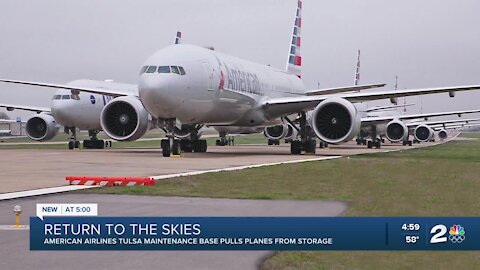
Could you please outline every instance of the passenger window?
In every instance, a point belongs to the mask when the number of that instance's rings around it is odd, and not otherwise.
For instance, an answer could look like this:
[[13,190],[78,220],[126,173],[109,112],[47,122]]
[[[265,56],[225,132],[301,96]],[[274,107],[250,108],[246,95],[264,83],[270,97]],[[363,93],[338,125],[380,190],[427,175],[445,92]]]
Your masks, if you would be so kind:
[[168,66],[160,66],[158,69],[158,73],[170,73],[171,71],[170,72],[170,67]]
[[178,66],[180,73],[180,75],[185,75],[186,74],[184,68],[180,66],[179,68]]
[[140,74],[141,74],[145,73],[148,68],[148,66],[144,66],[144,68],[143,66],[140,72]]
[[69,100],[70,99],[70,95],[62,95],[62,100]]
[[61,95],[54,95],[53,100],[57,100],[61,99]]
[[158,66],[149,66],[146,71],[146,73],[154,73],[156,71],[157,67]]
[[172,73],[179,74],[180,74],[179,70],[177,66],[171,66]]

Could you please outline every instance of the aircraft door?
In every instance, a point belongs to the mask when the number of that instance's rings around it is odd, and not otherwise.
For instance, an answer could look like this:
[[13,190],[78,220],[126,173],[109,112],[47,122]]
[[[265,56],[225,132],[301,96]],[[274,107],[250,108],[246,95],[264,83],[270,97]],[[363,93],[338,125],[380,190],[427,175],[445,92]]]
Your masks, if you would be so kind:
[[214,70],[210,64],[206,62],[203,62],[202,64],[205,72],[208,78],[207,79],[207,90],[210,91],[214,91]]

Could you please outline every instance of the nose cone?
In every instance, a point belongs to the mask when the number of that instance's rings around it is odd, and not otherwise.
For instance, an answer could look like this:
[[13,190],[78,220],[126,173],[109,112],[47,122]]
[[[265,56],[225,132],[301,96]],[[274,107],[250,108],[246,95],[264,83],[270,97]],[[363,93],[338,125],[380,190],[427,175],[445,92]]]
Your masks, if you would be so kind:
[[53,100],[51,106],[52,114],[55,118],[56,122],[63,126],[70,127],[76,126],[75,125],[75,114],[72,110],[74,103],[74,101],[70,100]]
[[147,110],[154,116],[158,118],[173,118],[175,115],[180,105],[181,100],[179,97],[179,93],[175,93],[173,85],[169,74],[144,74],[140,76],[139,85],[139,91],[140,99]]

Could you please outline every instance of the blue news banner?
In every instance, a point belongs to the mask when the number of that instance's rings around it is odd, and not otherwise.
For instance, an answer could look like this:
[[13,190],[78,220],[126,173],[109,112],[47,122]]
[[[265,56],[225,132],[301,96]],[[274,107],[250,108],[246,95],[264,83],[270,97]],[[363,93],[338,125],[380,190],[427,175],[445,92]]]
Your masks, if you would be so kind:
[[370,217],[340,217],[334,218],[312,217],[44,217],[43,220],[37,217],[30,217],[30,250],[37,250],[480,250],[480,218],[466,217],[429,218],[425,217]]

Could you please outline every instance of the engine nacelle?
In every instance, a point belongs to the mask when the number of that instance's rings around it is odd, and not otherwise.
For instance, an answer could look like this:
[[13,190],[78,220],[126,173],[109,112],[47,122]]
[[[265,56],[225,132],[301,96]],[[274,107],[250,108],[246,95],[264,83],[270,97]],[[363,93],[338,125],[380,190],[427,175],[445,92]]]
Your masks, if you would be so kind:
[[448,134],[446,130],[444,129],[440,130],[438,133],[438,137],[442,140],[444,140],[448,138]]
[[[183,139],[187,139],[191,138],[191,136],[195,127],[194,125],[182,125],[180,128],[176,126],[174,128],[173,132],[176,138]],[[196,135],[199,139],[201,135],[201,132],[199,132]]]
[[288,129],[286,134],[284,138],[284,139],[289,141],[293,140],[297,137],[298,133],[297,129],[291,125],[289,123],[287,126]]
[[415,139],[420,142],[425,142],[429,141],[433,138],[434,134],[434,130],[429,127],[430,126],[424,125],[420,125],[415,128],[414,133]]
[[264,134],[268,139],[275,140],[280,140],[286,137],[286,136],[288,132],[288,125],[284,124],[283,125],[279,125],[270,127],[266,127],[264,130]]
[[337,144],[350,141],[357,135],[360,130],[361,124],[361,119],[357,109],[351,102],[341,98],[332,98],[324,101],[317,105],[313,112],[312,120],[311,124],[318,138],[330,144]]
[[53,116],[44,113],[40,113],[32,117],[27,121],[26,126],[26,133],[29,138],[36,141],[44,141],[52,139],[58,132],[59,128]]
[[398,97],[392,97],[391,99],[390,97],[390,102],[395,105],[399,104],[398,103]]
[[396,142],[404,141],[408,139],[408,128],[404,122],[398,120],[394,120],[390,122],[389,122],[386,127],[386,136],[389,141]]
[[120,97],[114,99],[103,108],[100,118],[102,129],[111,138],[118,141],[131,141],[136,140],[143,136],[147,132],[149,124],[149,115],[143,106],[143,104],[137,98],[130,96]]

